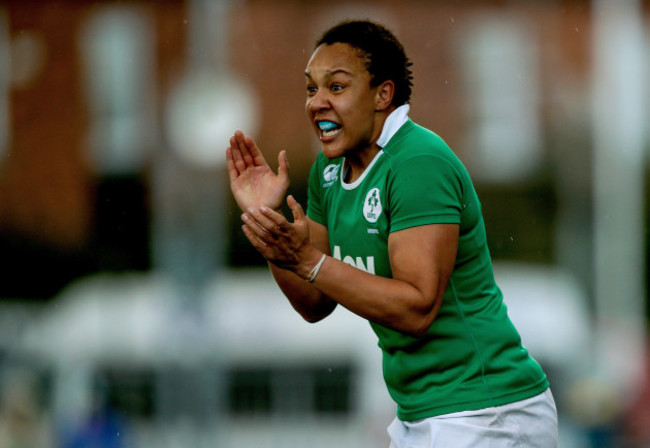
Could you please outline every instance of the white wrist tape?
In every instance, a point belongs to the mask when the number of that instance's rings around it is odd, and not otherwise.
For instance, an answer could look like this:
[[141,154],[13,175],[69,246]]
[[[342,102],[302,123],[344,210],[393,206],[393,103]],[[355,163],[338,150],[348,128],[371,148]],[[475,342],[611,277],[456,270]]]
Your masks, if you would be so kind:
[[326,258],[326,254],[323,254],[319,261],[318,262],[313,269],[309,272],[308,277],[308,279],[309,283],[313,283],[315,279],[318,274],[320,269],[324,262]]

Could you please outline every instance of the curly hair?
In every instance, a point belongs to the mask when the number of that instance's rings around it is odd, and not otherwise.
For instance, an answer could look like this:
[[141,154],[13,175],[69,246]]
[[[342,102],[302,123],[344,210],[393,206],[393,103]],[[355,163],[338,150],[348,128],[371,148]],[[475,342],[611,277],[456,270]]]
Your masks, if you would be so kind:
[[408,103],[412,92],[413,76],[411,69],[412,63],[406,54],[402,45],[391,31],[384,26],[367,20],[350,20],[342,22],[326,31],[316,42],[315,49],[323,44],[330,45],[337,43],[347,44],[359,50],[360,56],[371,76],[371,86],[377,86],[388,79],[395,83],[395,91],[392,104],[399,106]]

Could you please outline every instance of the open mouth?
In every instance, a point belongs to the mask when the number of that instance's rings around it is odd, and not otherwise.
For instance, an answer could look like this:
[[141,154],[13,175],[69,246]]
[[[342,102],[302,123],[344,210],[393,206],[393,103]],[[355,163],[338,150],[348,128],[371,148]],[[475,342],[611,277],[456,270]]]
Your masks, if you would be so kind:
[[331,121],[319,121],[317,124],[320,130],[323,137],[329,137],[333,136],[337,134],[341,128],[341,125],[338,124]]

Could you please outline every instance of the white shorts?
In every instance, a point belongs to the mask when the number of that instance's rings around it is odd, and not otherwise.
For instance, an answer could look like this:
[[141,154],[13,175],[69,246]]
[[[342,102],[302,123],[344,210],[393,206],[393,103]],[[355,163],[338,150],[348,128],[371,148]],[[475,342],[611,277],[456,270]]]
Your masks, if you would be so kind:
[[532,398],[501,406],[478,410],[453,413],[411,422],[403,422],[396,417],[387,429],[391,440],[390,448],[511,448],[517,447],[526,448],[558,448],[558,431],[556,406],[550,389]]

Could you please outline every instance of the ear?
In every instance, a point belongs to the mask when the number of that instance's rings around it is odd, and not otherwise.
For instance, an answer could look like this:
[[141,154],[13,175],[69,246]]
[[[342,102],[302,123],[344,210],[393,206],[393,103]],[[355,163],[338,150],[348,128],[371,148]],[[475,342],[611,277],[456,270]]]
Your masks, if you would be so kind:
[[375,102],[376,100],[376,111],[381,111],[385,110],[390,107],[395,91],[395,86],[394,81],[388,80],[380,84],[377,88]]

